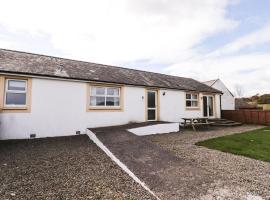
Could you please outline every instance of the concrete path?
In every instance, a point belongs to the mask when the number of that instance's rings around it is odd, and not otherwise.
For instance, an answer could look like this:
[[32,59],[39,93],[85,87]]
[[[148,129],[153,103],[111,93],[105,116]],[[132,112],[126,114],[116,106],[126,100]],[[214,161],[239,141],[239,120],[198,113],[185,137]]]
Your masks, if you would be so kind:
[[148,123],[139,124],[135,124],[113,127],[91,129],[109,150],[120,160],[142,181],[146,183],[148,187],[158,195],[162,199],[198,199],[198,194],[202,194],[207,191],[208,187],[214,180],[212,174],[193,164],[193,161],[188,161],[175,156],[172,152],[162,149],[157,145],[142,137],[137,136],[127,131],[127,129],[148,125]]

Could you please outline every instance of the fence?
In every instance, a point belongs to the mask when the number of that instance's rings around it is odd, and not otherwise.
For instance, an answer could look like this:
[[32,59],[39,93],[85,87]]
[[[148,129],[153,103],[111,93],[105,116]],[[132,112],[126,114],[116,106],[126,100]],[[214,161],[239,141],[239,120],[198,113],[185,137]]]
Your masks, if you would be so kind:
[[222,118],[223,118],[231,120],[238,122],[249,124],[257,124],[266,125],[270,125],[270,111],[256,110],[222,110]]

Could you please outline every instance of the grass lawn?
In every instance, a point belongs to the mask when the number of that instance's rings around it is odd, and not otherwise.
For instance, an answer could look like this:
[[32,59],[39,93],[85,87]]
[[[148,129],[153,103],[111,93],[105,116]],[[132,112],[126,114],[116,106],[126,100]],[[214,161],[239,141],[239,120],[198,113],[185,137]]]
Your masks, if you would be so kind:
[[247,132],[216,138],[211,139],[204,141],[203,141],[196,143],[196,145],[203,146],[212,149],[214,149],[239,155],[241,155],[256,159],[265,161],[270,162],[270,126],[265,128]]

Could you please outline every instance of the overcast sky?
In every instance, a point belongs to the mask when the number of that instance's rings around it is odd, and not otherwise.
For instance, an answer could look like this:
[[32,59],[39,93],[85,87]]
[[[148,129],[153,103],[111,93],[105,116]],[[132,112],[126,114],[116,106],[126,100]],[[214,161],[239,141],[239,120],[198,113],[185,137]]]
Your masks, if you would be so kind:
[[0,0],[0,48],[5,48],[57,56],[114,65],[194,78],[203,81],[219,78],[234,92],[236,85],[242,85],[245,96],[260,93],[270,93],[270,0],[264,0],[46,0],[42,1],[36,0]]

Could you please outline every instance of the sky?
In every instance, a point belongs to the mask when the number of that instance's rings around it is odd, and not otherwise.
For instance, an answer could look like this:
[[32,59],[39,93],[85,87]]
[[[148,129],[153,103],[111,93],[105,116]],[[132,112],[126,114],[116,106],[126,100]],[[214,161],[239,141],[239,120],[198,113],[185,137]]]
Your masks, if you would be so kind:
[[270,0],[113,0],[23,0],[0,0],[0,48],[10,49],[56,56],[86,61],[119,66],[193,78],[201,81],[205,81],[220,78],[234,94],[237,88],[241,88],[244,96],[248,96],[257,94],[270,93]]

